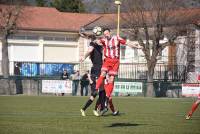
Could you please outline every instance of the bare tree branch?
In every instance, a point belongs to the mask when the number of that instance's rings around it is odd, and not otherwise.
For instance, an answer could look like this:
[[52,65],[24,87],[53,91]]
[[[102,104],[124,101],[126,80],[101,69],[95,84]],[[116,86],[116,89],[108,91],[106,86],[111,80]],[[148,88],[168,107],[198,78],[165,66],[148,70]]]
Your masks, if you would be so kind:
[[4,5],[1,4],[0,7],[0,33],[1,39],[0,39],[2,43],[2,71],[4,79],[9,77],[9,66],[8,49],[8,45],[7,40],[9,35],[11,34],[16,30],[17,26],[17,21],[20,15],[22,7],[21,2],[20,0],[16,1],[9,1],[9,0],[4,2]]
[[[128,0],[124,0],[123,3],[124,9],[127,9],[125,13],[121,15],[124,21],[124,25],[129,29],[130,37],[133,39],[138,41],[141,46],[143,46],[142,50],[144,54],[147,61],[148,71],[148,82],[150,83],[153,81],[154,69],[157,62],[157,58],[159,54],[161,54],[163,49],[167,46],[172,45],[178,36],[186,34],[188,29],[187,28],[188,24],[192,23],[195,19],[200,17],[200,13],[198,11],[194,12],[194,10],[187,9],[181,8],[182,4],[181,0]],[[163,43],[160,42],[166,38],[168,39]]]

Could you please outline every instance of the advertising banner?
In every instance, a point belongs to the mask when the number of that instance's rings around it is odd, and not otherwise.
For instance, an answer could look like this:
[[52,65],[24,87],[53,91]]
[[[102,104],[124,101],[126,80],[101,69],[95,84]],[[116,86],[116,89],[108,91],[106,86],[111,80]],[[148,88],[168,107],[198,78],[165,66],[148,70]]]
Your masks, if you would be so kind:
[[42,80],[42,93],[72,93],[72,81],[70,80]]
[[122,93],[123,94],[133,94],[142,93],[142,82],[115,82],[114,87],[114,92]]
[[193,97],[198,96],[199,93],[200,95],[200,84],[182,84],[182,96],[189,97]]

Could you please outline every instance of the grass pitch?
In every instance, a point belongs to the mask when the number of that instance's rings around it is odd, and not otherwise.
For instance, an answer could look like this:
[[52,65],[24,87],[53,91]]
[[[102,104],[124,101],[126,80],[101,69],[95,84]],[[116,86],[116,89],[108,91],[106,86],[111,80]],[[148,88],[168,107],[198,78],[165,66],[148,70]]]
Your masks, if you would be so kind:
[[200,106],[194,114],[192,120],[185,120],[184,116],[190,108],[192,103],[194,100],[190,98],[184,99],[153,98],[124,97],[117,97],[113,98],[114,105],[120,112],[120,116],[112,116],[110,110],[105,116],[101,117],[97,117],[93,116],[92,109],[94,107],[94,103],[86,112],[87,116],[83,118],[80,114],[80,109],[84,104],[88,97],[72,97],[66,96],[62,97],[46,96],[0,96],[0,134],[104,134],[102,133],[111,134],[180,134],[200,134]]

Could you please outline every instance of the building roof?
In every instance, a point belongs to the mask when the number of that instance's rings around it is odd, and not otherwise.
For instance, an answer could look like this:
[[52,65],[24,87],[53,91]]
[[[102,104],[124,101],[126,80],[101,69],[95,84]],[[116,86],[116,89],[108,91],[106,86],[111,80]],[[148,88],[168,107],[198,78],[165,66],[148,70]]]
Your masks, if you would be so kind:
[[[83,26],[92,22],[99,18],[101,16],[94,14],[90,14],[72,13],[60,12],[54,8],[40,7],[25,7],[23,10],[22,14],[24,17],[23,16],[21,21],[19,18],[18,24],[17,22],[19,28],[26,29],[46,30],[61,31],[79,31],[79,29]],[[25,20],[22,19],[26,18],[25,19]]]
[[105,27],[113,29],[116,28],[117,24],[117,14],[101,14],[101,15],[97,20],[92,23],[85,25],[85,29],[91,29],[96,26]]
[[[115,14],[97,14],[77,13],[71,13],[61,12],[54,8],[46,7],[41,7],[23,6],[21,12],[19,19],[17,21],[17,28],[23,30],[54,31],[74,32],[78,32],[81,27],[85,27],[87,29],[91,29],[95,26],[100,26],[104,27],[115,28],[117,24],[116,19],[117,21],[117,15]],[[191,20],[194,21],[191,23],[198,23],[199,25],[200,19],[200,8],[196,8],[194,9],[190,9],[186,11],[188,12],[183,12],[183,10],[175,11],[171,12],[172,17],[177,16],[182,16],[182,18],[185,18],[183,14],[191,16],[197,16],[195,20]],[[121,27],[125,27],[125,22],[122,18],[121,21]],[[0,5],[1,10],[2,9],[6,7],[6,5]],[[0,23],[2,23],[1,19]]]
[[[18,29],[29,30],[34,30],[61,31],[67,31],[78,32],[81,27],[94,21],[100,17],[100,15],[96,14],[76,13],[71,13],[61,12],[54,8],[46,7],[40,7],[24,6],[21,11],[20,16],[17,21],[17,27]],[[5,7],[7,6],[5,5],[0,5],[0,8]]]

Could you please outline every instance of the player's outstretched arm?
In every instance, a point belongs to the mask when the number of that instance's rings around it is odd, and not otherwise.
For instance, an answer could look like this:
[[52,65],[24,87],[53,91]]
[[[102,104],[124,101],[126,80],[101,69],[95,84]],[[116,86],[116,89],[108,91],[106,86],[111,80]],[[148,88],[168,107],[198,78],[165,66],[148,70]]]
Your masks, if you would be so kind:
[[88,79],[90,84],[94,83],[93,82],[92,78],[91,80],[91,76],[92,75],[88,74]]
[[127,46],[132,47],[130,48],[143,49],[143,47],[142,46],[131,43],[129,42],[131,41],[127,40]]
[[131,43],[130,42],[129,40],[126,40],[118,36],[117,37],[117,38],[120,43],[120,44],[129,46],[129,47],[133,48],[142,49],[143,47],[142,46]]
[[80,62],[83,62],[90,54],[93,50],[94,48],[91,46],[90,46],[87,51],[84,55],[84,56],[80,58]]
[[126,45],[132,48],[141,49],[143,49],[143,47],[139,45],[132,44],[128,44]]

